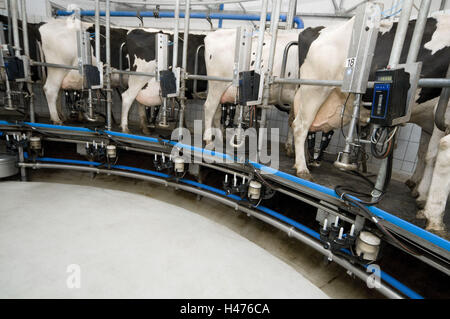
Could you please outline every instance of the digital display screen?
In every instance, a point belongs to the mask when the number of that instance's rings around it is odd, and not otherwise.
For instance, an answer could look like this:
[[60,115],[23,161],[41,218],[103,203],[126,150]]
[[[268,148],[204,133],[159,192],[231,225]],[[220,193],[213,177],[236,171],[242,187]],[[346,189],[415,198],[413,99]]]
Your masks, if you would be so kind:
[[380,81],[386,82],[391,81],[392,81],[392,76],[390,75],[385,75],[383,76],[379,76],[377,80]]

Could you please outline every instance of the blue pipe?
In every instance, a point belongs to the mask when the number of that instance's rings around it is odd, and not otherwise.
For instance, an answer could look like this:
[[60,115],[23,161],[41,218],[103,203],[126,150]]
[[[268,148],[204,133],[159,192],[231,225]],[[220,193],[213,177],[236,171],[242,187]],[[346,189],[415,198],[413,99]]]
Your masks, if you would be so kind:
[[[252,21],[260,21],[260,15],[240,14],[218,13],[212,13],[210,14],[198,12],[193,12],[189,14],[191,19],[204,19],[208,18],[213,19],[218,19],[220,24],[220,20],[229,20]],[[137,11],[111,11],[110,13],[111,17],[154,17],[155,13],[152,11],[147,11],[139,12],[139,16]],[[168,11],[159,12],[159,18],[174,18],[175,16],[174,12]],[[294,17],[294,22],[297,29],[303,29],[304,25],[302,20],[299,16]],[[73,14],[73,11],[58,10],[56,13],[57,16],[69,16]],[[81,16],[95,16],[95,10],[83,10],[80,12]],[[280,14],[280,21],[285,22],[287,18],[287,14]],[[180,12],[179,18],[185,18],[185,13]],[[267,16],[267,21],[271,21],[271,15],[270,12]],[[100,16],[105,16],[105,11],[100,11]]]
[[[223,18],[219,19],[218,26],[218,28],[222,28],[223,19],[221,19]],[[219,11],[223,11],[224,7],[224,4],[220,4],[219,7]]]
[[[262,212],[286,223],[315,238],[319,240],[320,236],[318,233],[304,225],[266,207],[259,205],[260,206],[252,206]],[[423,297],[388,274],[380,270],[380,278],[407,296],[413,299],[423,299]],[[224,191],[211,186],[186,179],[180,179],[180,181],[186,184],[204,189],[223,196],[228,197],[237,201],[241,201],[240,197],[232,194],[228,194]],[[125,170],[165,178],[169,178],[173,176],[167,174],[150,170],[144,169],[121,165],[112,165],[111,168]],[[98,166],[102,165],[101,163],[88,161],[53,158],[44,157],[40,158],[37,158],[38,161],[59,163],[75,164]],[[23,157],[28,158],[28,154],[25,153]],[[368,264],[363,267],[368,267]],[[351,252],[345,251],[349,254]]]
[[[450,252],[450,241],[449,241],[408,222],[381,209],[373,206],[366,206],[370,211],[378,217],[383,219],[437,246]],[[305,180],[289,174],[255,162],[250,161],[249,163],[259,170],[266,172],[319,192],[335,198],[340,198],[333,189]],[[222,160],[235,161],[238,159],[227,154],[200,148],[168,140],[162,140],[166,143],[203,154],[215,157]],[[86,128],[69,126],[63,126],[48,124],[25,122],[17,124],[8,122],[0,119],[0,125],[26,125],[32,127],[38,127],[62,130],[68,130],[95,133],[95,131]],[[155,138],[112,131],[105,131],[106,134],[154,143],[159,143],[158,139]]]

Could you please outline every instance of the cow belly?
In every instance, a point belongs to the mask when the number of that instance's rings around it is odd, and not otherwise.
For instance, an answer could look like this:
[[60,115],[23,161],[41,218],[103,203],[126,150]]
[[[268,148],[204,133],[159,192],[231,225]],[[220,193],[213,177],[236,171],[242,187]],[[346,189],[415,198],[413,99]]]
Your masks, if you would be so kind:
[[65,76],[61,85],[61,88],[65,90],[82,90],[83,78],[79,75],[78,71],[72,70],[74,71],[70,71],[66,77]]
[[138,102],[146,106],[154,106],[161,105],[162,101],[160,97],[160,87],[158,83],[154,82],[153,83],[149,83],[146,88],[140,91],[137,96],[136,99]]

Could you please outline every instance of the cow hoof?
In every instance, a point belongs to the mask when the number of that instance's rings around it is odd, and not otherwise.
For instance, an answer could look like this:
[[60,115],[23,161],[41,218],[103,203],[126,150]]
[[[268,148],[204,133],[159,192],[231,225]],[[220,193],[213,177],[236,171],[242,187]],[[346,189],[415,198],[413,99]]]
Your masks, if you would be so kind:
[[63,125],[63,122],[61,121],[53,121],[53,124],[56,125]]
[[416,206],[420,209],[424,209],[426,202],[426,200],[422,200],[418,199],[417,201],[416,199]]
[[150,130],[146,127],[142,129],[142,133],[145,135],[150,135]]
[[424,213],[424,210],[419,210],[416,214],[416,218],[419,219],[426,219],[426,217]]
[[122,132],[128,134],[130,134],[130,130],[126,127],[127,128],[122,128]]
[[446,238],[450,237],[446,230],[445,225],[442,223],[433,223],[429,221],[428,222],[426,228],[426,230],[435,234],[439,236],[439,237]]
[[288,157],[293,157],[295,156],[295,152],[293,148],[293,145],[291,144],[285,144],[285,148],[286,154]]
[[415,188],[411,191],[411,195],[413,198],[417,198],[419,197],[419,193],[417,189],[417,187]]
[[412,192],[416,186],[416,183],[410,179],[409,178],[406,182],[405,180],[405,184]]
[[313,178],[310,173],[306,172],[297,172],[297,177],[299,177],[299,178],[313,182],[314,181]]

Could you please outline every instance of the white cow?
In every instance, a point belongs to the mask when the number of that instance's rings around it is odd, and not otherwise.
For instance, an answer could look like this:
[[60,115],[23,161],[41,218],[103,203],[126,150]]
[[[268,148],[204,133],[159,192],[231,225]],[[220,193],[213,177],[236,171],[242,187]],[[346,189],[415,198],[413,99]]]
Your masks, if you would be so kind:
[[[231,78],[233,73],[236,31],[233,29],[222,29],[208,34],[205,38],[205,56],[206,68],[208,76],[226,77]],[[205,129],[204,140],[208,145],[212,140],[211,129],[214,121],[214,127],[220,127],[220,111],[217,110],[220,103],[235,103],[236,89],[230,82],[209,81],[207,99],[204,106],[205,120]],[[278,35],[273,70],[273,75],[279,75],[280,73],[284,49],[289,42],[293,41],[297,41],[299,30],[279,30]],[[286,77],[291,78],[297,78],[298,74],[298,50],[291,49],[288,56],[286,71]],[[292,104],[295,90],[295,85],[287,85],[283,86],[282,102],[288,104]],[[267,65],[271,39],[270,34],[266,32],[264,42],[262,57],[262,66]],[[258,38],[255,33],[252,42],[252,61],[250,69],[254,69]],[[272,85],[270,92],[270,103],[275,103],[279,89],[279,85]]]
[[[82,22],[72,16],[66,19],[53,19],[43,25],[39,28],[44,56],[47,63],[62,64],[78,67],[77,42],[77,31],[81,30],[86,31],[93,24]],[[124,132],[128,132],[128,113],[135,98],[139,103],[139,114],[141,127],[144,133],[149,133],[146,123],[146,115],[144,106],[153,106],[161,104],[159,84],[153,78],[131,75],[124,77],[124,81],[128,86],[127,90],[122,93],[122,108],[121,127]],[[44,89],[47,100],[52,122],[56,124],[62,124],[62,115],[59,94],[60,89],[71,90],[82,90],[83,79],[77,70],[73,70],[49,67]],[[126,41],[135,43],[134,48],[140,48],[139,53],[133,53],[131,58],[133,71],[154,73],[156,66],[154,59],[148,61],[138,54],[146,55],[148,53],[136,44],[137,38],[134,29],[126,29],[122,28],[120,32],[114,33],[114,28],[110,31],[119,38],[112,40],[111,46],[118,47]],[[118,74],[112,74],[111,81],[112,87],[118,87],[120,83]],[[139,29],[139,31],[153,37],[160,30],[148,29]],[[143,44],[154,54],[154,41],[149,41]],[[97,66],[97,60],[91,47],[93,65]],[[118,51],[117,56],[112,63],[117,64]]]
[[447,201],[450,190],[450,103],[448,104],[445,118],[447,119],[447,131],[443,132],[435,126],[428,149],[426,159],[426,166],[424,176],[419,185],[419,191],[420,195],[417,200],[419,205],[425,208],[417,213],[417,218],[426,218],[428,222],[426,228],[439,234],[445,234],[446,229],[443,220]]

